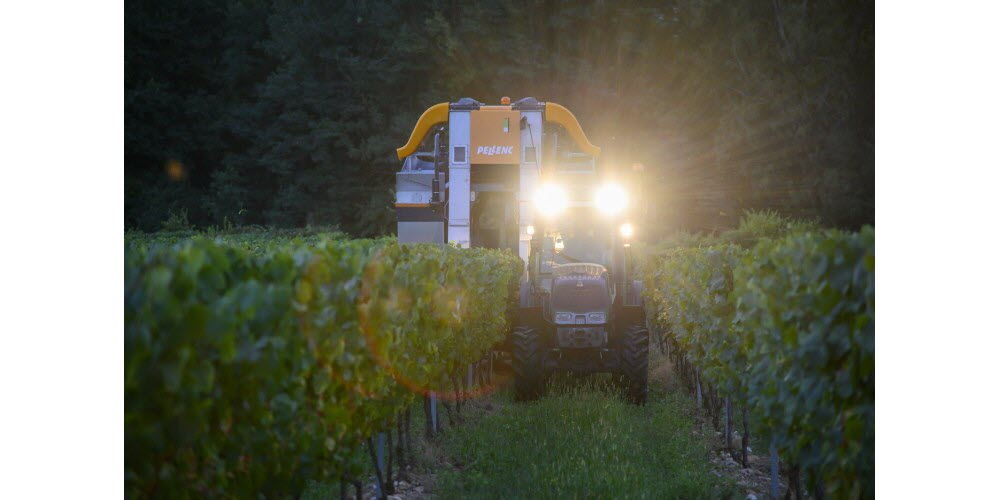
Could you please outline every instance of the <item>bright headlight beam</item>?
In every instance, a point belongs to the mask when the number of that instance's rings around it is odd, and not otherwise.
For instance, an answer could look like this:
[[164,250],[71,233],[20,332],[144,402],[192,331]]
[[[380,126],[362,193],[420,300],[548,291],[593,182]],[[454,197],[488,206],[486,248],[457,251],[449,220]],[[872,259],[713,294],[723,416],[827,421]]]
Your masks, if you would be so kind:
[[534,202],[539,214],[545,217],[551,217],[557,215],[566,209],[568,205],[568,196],[565,190],[559,186],[551,184],[547,184],[540,187],[536,192],[534,198]]
[[614,215],[620,213],[627,206],[627,196],[625,190],[620,186],[613,184],[609,184],[600,187],[595,194],[595,204],[599,211],[608,215]]

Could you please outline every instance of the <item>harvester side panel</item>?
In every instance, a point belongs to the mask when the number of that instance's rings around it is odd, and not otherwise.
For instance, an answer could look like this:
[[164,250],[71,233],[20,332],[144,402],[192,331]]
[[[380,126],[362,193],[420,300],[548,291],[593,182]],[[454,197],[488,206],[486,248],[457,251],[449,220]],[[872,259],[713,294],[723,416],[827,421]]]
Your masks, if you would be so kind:
[[448,236],[449,242],[453,242],[461,248],[467,248],[471,247],[470,222],[471,186],[470,163],[469,149],[470,145],[470,112],[465,110],[452,110],[449,114],[449,142],[450,148],[449,159],[448,210]]
[[519,209],[519,243],[518,254],[526,264],[529,259],[530,244],[531,236],[527,232],[527,227],[535,224],[533,217],[534,210],[532,196],[540,181],[540,173],[543,129],[542,112],[538,110],[521,111],[524,128],[520,130],[522,151],[521,155],[519,183],[517,198]]

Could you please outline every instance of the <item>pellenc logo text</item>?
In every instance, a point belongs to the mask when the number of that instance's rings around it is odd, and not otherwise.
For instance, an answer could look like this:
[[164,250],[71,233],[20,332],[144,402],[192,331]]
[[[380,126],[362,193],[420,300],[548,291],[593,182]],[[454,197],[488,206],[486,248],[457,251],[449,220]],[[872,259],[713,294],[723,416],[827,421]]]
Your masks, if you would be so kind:
[[513,154],[513,146],[477,146],[477,154],[489,156],[498,155],[508,155]]

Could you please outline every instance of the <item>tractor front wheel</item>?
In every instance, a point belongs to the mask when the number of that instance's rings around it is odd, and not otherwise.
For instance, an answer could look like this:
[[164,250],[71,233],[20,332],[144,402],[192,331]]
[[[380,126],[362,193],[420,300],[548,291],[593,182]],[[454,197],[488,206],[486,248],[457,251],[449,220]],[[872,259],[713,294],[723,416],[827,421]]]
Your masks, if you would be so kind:
[[621,353],[621,373],[626,389],[626,394],[629,402],[638,405],[642,405],[646,403],[648,388],[648,366],[649,332],[644,326],[634,325],[627,328],[622,338]]
[[532,401],[541,396],[544,385],[543,374],[543,353],[538,330],[531,328],[520,326],[512,331],[511,364],[515,379],[515,401]]

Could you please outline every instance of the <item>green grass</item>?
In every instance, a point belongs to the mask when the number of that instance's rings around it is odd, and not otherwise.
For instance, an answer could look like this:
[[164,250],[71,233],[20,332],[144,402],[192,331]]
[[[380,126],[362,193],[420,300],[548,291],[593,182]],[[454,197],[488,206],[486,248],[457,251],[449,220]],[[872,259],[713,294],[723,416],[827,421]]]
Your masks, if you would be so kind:
[[[604,384],[608,376],[559,378],[549,388],[548,395],[531,404],[513,404],[511,387],[471,402],[463,410],[463,424],[450,428],[431,443],[423,442],[423,416],[418,406],[414,407],[413,424],[417,458],[417,474],[431,474],[430,497],[440,498],[743,498],[732,480],[716,476],[710,469],[707,437],[695,432],[694,401],[672,382],[664,357],[654,350],[650,354],[650,392],[648,404],[642,408],[626,404],[619,394]],[[335,481],[310,484],[302,498],[336,498],[340,489]],[[366,490],[373,470],[365,461]],[[347,494],[353,498],[353,486]],[[447,419],[442,408],[441,419]]]
[[500,409],[472,423],[452,430],[443,437],[443,446],[457,466],[441,471],[435,494],[443,498],[728,498],[738,496],[731,482],[710,473],[706,439],[693,433],[694,424],[689,414],[691,402],[683,394],[669,393],[657,386],[645,408],[628,405],[612,391],[592,384],[564,383],[550,389],[550,395],[534,403],[513,405],[507,396]]

